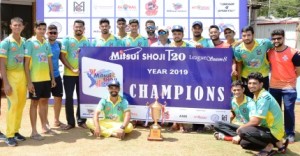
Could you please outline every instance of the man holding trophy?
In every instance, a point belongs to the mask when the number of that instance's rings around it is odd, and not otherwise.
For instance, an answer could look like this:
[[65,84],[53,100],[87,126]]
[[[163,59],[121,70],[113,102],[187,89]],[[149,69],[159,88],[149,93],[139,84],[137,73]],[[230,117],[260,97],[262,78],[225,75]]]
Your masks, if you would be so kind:
[[[130,111],[128,107],[128,101],[122,97],[118,94],[120,90],[120,84],[118,81],[114,80],[108,84],[108,90],[110,94],[108,98],[106,99],[101,99],[96,108],[94,112],[94,114],[93,121],[89,120],[87,123],[87,125],[91,132],[97,137],[103,136],[105,137],[109,137],[111,136],[116,137],[120,139],[124,139],[125,133],[130,133],[133,129],[133,127],[130,121],[131,116]],[[103,119],[99,121],[99,116],[102,111],[104,112],[104,119]]]

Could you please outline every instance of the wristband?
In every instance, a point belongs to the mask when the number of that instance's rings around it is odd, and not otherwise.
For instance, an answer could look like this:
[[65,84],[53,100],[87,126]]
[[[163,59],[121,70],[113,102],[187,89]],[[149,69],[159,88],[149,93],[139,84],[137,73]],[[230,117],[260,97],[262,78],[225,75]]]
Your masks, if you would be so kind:
[[123,129],[124,131],[125,127],[126,126],[121,125],[120,128],[121,129]]

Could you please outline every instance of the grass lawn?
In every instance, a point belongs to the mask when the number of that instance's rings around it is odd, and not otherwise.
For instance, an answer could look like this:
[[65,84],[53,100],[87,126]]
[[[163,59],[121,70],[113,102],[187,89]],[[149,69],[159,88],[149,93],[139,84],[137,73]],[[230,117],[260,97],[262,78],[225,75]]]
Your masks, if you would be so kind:
[[[126,136],[125,140],[121,141],[115,138],[105,138],[97,139],[93,137],[87,129],[77,128],[77,127],[68,131],[62,131],[58,129],[53,130],[59,134],[53,136],[51,135],[44,135],[46,140],[40,141],[36,141],[29,138],[31,132],[31,128],[29,116],[29,108],[30,104],[28,99],[23,114],[22,127],[20,131],[21,134],[27,137],[26,142],[19,142],[19,146],[15,147],[8,147],[4,142],[0,142],[0,156],[8,156],[20,155],[24,156],[28,155],[32,156],[36,155],[41,156],[47,155],[64,156],[72,155],[73,156],[86,155],[90,156],[97,155],[133,155],[137,156],[142,155],[156,155],[171,156],[176,155],[223,156],[245,156],[254,154],[250,151],[244,150],[239,146],[228,142],[215,140],[210,132],[202,134],[196,133],[185,133],[183,134],[178,132],[170,133],[163,130],[164,141],[160,142],[155,142],[147,141],[147,136],[150,130],[143,128],[137,128],[130,134]],[[300,107],[299,103],[296,107],[296,141],[294,144],[290,144],[286,156],[300,156]],[[5,133],[6,125],[5,114],[7,107],[5,98],[2,99],[2,104],[0,120],[0,130]],[[49,114],[48,116],[51,126],[53,122],[53,107],[49,105]],[[66,123],[64,106],[61,115],[61,121]],[[41,132],[40,120],[38,118],[38,131]]]

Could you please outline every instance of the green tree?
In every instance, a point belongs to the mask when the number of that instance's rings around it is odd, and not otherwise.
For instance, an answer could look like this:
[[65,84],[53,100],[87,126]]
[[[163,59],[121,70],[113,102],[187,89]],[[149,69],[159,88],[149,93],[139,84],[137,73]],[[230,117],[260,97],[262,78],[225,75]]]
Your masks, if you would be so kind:
[[[300,0],[258,0],[258,3],[262,5],[263,6],[259,9],[258,14],[260,16],[268,16],[268,13],[271,13],[269,14],[279,18],[290,17],[298,17],[300,12]],[[269,9],[269,5],[270,3],[270,7]]]

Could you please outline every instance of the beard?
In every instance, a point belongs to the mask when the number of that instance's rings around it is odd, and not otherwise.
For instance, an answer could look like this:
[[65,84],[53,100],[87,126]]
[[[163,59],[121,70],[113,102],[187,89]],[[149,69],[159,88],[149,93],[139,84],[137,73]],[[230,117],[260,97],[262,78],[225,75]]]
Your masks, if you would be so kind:
[[277,43],[279,44],[274,44],[274,48],[275,46],[277,48],[282,46],[284,44],[282,43]]
[[107,30],[103,30],[102,33],[103,34],[108,34],[108,31]]
[[54,39],[48,38],[49,41],[55,41],[57,39]]
[[149,36],[153,36],[154,35],[154,31],[147,31],[147,33]]
[[83,34],[82,31],[76,31],[75,34],[77,36],[81,36]]
[[196,38],[200,38],[201,36],[201,34],[194,34],[193,36]]
[[110,96],[115,97],[119,96],[118,95],[118,92],[112,91],[111,93],[110,91]]

